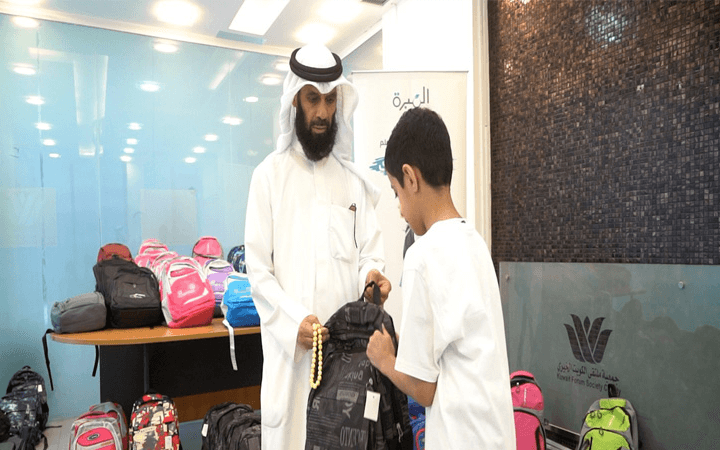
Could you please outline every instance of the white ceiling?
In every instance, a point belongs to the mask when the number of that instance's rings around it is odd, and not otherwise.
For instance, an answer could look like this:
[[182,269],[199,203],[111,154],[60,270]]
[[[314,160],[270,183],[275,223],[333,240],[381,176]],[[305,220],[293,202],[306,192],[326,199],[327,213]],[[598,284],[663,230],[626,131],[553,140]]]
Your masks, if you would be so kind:
[[[21,5],[31,0],[0,0],[0,13],[23,15],[46,20],[71,23],[191,42],[262,52],[287,56],[294,49],[305,44],[296,38],[296,32],[308,23],[317,22],[332,26],[336,31],[335,37],[325,43],[329,48],[343,58],[380,30],[382,16],[397,0],[387,0],[382,4],[382,0],[291,0],[266,34],[261,37],[240,34],[228,28],[244,0],[189,0],[201,9],[201,17],[195,25],[187,28],[162,23],[153,15],[153,8],[157,0],[42,0],[34,6]],[[328,3],[349,1],[357,5],[360,12],[351,22],[342,24],[322,16],[322,8]]]

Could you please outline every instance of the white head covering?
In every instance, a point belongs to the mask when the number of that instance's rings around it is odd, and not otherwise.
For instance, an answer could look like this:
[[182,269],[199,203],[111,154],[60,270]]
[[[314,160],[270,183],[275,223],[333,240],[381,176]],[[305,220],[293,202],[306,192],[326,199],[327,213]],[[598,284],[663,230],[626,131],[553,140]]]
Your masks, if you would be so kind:
[[[309,44],[294,51],[291,60],[291,69],[285,78],[280,110],[280,134],[275,152],[284,152],[290,148],[295,138],[295,120],[296,110],[293,106],[293,101],[299,91],[306,85],[312,85],[322,94],[327,94],[337,87],[337,108],[334,120],[337,120],[338,130],[332,153],[343,165],[356,174],[363,180],[375,204],[379,198],[380,192],[352,162],[352,152],[353,132],[349,122],[357,106],[359,97],[355,88],[342,74],[342,66],[339,58],[323,45],[315,44]],[[309,72],[306,76],[327,81],[314,81],[304,78],[295,71],[303,74],[304,68],[318,75],[313,77]]]

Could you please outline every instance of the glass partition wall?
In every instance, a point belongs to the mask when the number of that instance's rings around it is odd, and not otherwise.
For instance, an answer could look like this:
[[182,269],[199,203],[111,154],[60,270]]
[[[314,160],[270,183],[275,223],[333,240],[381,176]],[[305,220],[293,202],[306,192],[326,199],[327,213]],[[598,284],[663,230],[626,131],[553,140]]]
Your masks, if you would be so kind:
[[[180,254],[190,254],[194,242],[204,234],[218,237],[225,252],[244,241],[244,220],[248,186],[253,168],[275,147],[279,102],[287,59],[276,56],[172,41],[81,26],[42,21],[27,24],[0,13],[0,251],[1,348],[0,382],[25,365],[46,374],[40,336],[50,324],[49,311],[54,302],[95,289],[92,269],[100,246],[114,241],[126,244],[134,254],[144,238],[158,238]],[[75,416],[98,399],[99,382],[91,377],[94,349],[50,343],[50,361],[56,391],[50,393],[51,417]]]

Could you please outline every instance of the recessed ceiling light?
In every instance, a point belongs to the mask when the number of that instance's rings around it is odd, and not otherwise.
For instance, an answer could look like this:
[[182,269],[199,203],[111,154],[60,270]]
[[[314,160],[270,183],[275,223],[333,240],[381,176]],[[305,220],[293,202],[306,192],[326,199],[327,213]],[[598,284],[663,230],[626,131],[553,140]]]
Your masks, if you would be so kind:
[[27,64],[15,64],[13,68],[13,71],[18,74],[23,75],[31,76],[36,74],[37,72],[36,68],[34,66]]
[[152,81],[145,81],[140,84],[140,89],[147,92],[157,92],[160,88],[160,87],[159,83]]
[[45,139],[42,141],[43,145],[48,146],[54,146],[56,145],[56,141],[52,139]]
[[213,134],[206,134],[204,137],[205,140],[209,142],[213,142],[218,140],[219,137],[217,135]]
[[267,74],[262,76],[261,80],[262,84],[270,86],[273,86],[278,85],[282,83],[282,78],[276,75],[272,74]]
[[52,125],[48,123],[43,122],[39,122],[35,124],[35,126],[38,130],[42,130],[46,131],[51,129],[52,127]]
[[46,102],[45,101],[41,96],[26,96],[25,99],[27,103],[34,105],[42,105]]
[[323,23],[310,23],[301,28],[295,35],[296,39],[304,44],[322,44],[324,45],[333,38],[336,32],[335,29]]
[[39,28],[39,23],[37,20],[26,17],[16,16],[12,18],[12,22],[17,26],[23,28]]
[[132,161],[132,157],[128,155],[122,155],[121,157],[120,155],[120,160],[127,163],[128,162]]
[[180,0],[164,0],[157,3],[154,10],[156,16],[160,21],[171,24],[181,26],[191,26],[200,18],[200,8],[197,6],[189,2]]
[[201,146],[197,146],[193,148],[193,152],[198,154],[202,154],[206,152],[206,148]]
[[289,0],[244,0],[237,13],[233,19],[229,27],[230,30],[261,36],[265,34],[281,13],[289,2]]
[[277,61],[274,65],[274,68],[278,71],[284,72],[288,72],[290,70],[289,66],[289,62],[286,60],[279,60],[281,61]]
[[131,154],[134,153],[135,149],[131,147],[127,147],[123,149],[123,152],[127,154]]
[[142,125],[138,123],[134,123],[134,122],[128,124],[128,129],[133,130],[138,130],[142,129]]
[[190,164],[195,163],[197,159],[193,157],[187,157],[183,160],[187,163]]
[[252,103],[258,102],[258,97],[254,96],[249,96],[244,99],[245,102]]
[[60,154],[56,153],[50,153],[47,155],[51,158],[60,158]]
[[126,144],[131,145],[137,145],[138,141],[137,139],[133,138],[130,138],[126,139]]
[[233,125],[234,126],[239,125],[242,123],[242,119],[237,117],[227,116],[222,119],[223,124]]
[[318,9],[318,14],[328,22],[341,24],[348,23],[355,19],[360,13],[362,9],[361,3],[356,0],[326,0]]
[[178,48],[178,47],[175,43],[169,42],[156,42],[153,47],[155,50],[164,53],[173,53],[177,52]]

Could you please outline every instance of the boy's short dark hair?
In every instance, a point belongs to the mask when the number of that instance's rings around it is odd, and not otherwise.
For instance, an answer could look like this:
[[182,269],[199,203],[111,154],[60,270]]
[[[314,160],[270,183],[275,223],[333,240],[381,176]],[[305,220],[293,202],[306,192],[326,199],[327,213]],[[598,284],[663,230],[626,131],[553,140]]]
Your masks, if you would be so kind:
[[404,184],[402,173],[402,165],[407,164],[418,168],[424,179],[429,185],[436,187],[450,185],[452,177],[453,163],[449,133],[441,117],[435,112],[426,108],[413,108],[403,113],[388,139],[385,154],[385,168],[388,173],[398,180],[401,188]]

